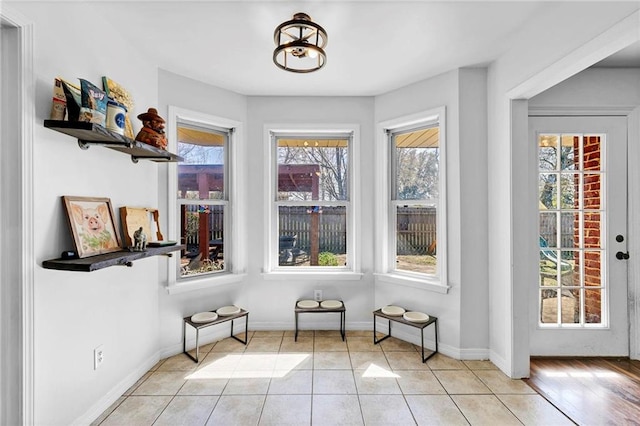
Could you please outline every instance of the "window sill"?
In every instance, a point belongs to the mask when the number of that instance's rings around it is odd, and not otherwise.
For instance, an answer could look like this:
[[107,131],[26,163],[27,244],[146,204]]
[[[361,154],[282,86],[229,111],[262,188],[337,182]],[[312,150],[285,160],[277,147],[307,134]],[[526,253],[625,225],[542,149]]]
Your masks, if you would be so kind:
[[289,271],[271,271],[269,272],[263,272],[262,275],[263,279],[268,281],[281,280],[293,280],[302,281],[306,280],[323,281],[335,280],[348,281],[352,281],[361,280],[364,274],[350,271],[328,272],[330,271],[311,271],[307,272]]
[[166,287],[167,293],[171,295],[200,290],[213,288],[225,285],[239,283],[246,277],[246,274],[238,274],[228,273],[218,275],[199,278],[195,278],[191,280],[185,280]]
[[376,273],[374,276],[377,283],[378,281],[388,283],[410,287],[433,292],[443,294],[447,294],[451,286],[442,285],[439,281],[431,280],[427,278],[422,279],[420,278],[412,277],[391,273]]

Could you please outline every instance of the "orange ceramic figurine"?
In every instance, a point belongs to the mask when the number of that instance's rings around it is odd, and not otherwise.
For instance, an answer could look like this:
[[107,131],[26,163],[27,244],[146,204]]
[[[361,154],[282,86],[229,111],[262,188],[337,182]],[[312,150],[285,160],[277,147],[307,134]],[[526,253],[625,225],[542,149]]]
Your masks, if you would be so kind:
[[161,149],[166,149],[167,141],[164,130],[164,126],[165,120],[158,115],[157,109],[153,108],[149,108],[148,111],[137,116],[143,123],[143,127],[137,135],[135,140],[146,143]]

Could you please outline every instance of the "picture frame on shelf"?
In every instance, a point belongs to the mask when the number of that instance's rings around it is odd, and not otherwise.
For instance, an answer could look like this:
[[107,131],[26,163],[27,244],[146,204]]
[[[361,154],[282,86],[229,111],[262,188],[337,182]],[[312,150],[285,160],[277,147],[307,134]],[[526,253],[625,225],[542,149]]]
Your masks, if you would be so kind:
[[160,230],[159,219],[159,213],[158,209],[142,207],[134,207],[124,206],[119,208],[123,234],[123,239],[125,247],[132,247],[134,244],[134,232],[141,227],[147,238],[149,246],[154,246],[156,242],[163,241],[163,236]]
[[83,258],[122,250],[119,236],[116,230],[115,218],[110,199],[102,197],[63,196],[62,199],[76,251],[79,258]]

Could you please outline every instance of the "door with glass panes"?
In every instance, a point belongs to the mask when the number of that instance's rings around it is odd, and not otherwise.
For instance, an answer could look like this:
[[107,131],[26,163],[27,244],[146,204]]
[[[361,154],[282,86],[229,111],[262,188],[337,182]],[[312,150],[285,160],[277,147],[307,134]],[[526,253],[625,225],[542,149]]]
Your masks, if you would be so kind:
[[625,117],[529,117],[530,143],[535,144],[537,153],[538,213],[538,280],[531,292],[532,325],[530,337],[532,355],[612,356],[628,355],[627,266],[627,125]]

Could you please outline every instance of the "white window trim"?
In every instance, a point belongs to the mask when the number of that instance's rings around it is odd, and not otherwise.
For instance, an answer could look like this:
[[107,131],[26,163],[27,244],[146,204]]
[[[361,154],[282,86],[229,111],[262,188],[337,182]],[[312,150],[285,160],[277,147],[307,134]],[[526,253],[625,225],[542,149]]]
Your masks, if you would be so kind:
[[[447,160],[446,151],[446,108],[442,106],[437,108],[385,121],[378,123],[376,131],[375,168],[378,172],[375,175],[376,198],[375,203],[375,220],[376,228],[375,263],[374,276],[377,281],[423,289],[443,294],[447,294],[450,287],[448,283],[447,250],[447,203],[446,164]],[[395,231],[390,222],[392,215],[390,210],[391,200],[390,184],[391,180],[389,162],[391,160],[388,131],[406,127],[424,125],[438,121],[440,130],[439,189],[440,197],[438,207],[438,253],[443,253],[438,258],[439,276],[435,277],[423,274],[395,270]]]
[[[233,132],[229,137],[228,149],[229,167],[229,181],[228,186],[229,196],[230,238],[231,244],[225,259],[227,271],[188,278],[178,279],[180,264],[179,256],[174,256],[176,260],[168,262],[167,277],[167,293],[174,294],[242,282],[246,275],[246,233],[244,225],[245,219],[245,214],[244,200],[241,196],[240,189],[245,187],[244,172],[244,131],[242,122],[173,106],[168,107],[168,151],[177,152],[177,125],[179,120],[224,128],[234,128]],[[178,214],[177,191],[177,163],[168,163],[168,208],[167,219],[169,240],[178,241],[180,237]]]
[[[263,269],[262,277],[266,280],[303,280],[307,279],[322,280],[359,280],[364,276],[361,272],[361,232],[360,221],[356,219],[360,213],[360,187],[359,168],[360,126],[356,124],[333,124],[329,123],[321,124],[266,124],[263,129],[264,143],[268,148],[265,163],[264,189],[266,214],[264,223],[266,248],[264,252]],[[278,248],[277,230],[276,221],[277,217],[276,192],[275,177],[277,172],[274,166],[276,159],[276,150],[272,140],[272,134],[298,134],[302,133],[337,134],[351,133],[352,137],[350,149],[349,168],[349,193],[347,225],[348,268],[343,269],[314,267],[313,268],[285,267],[278,266],[276,261]]]

